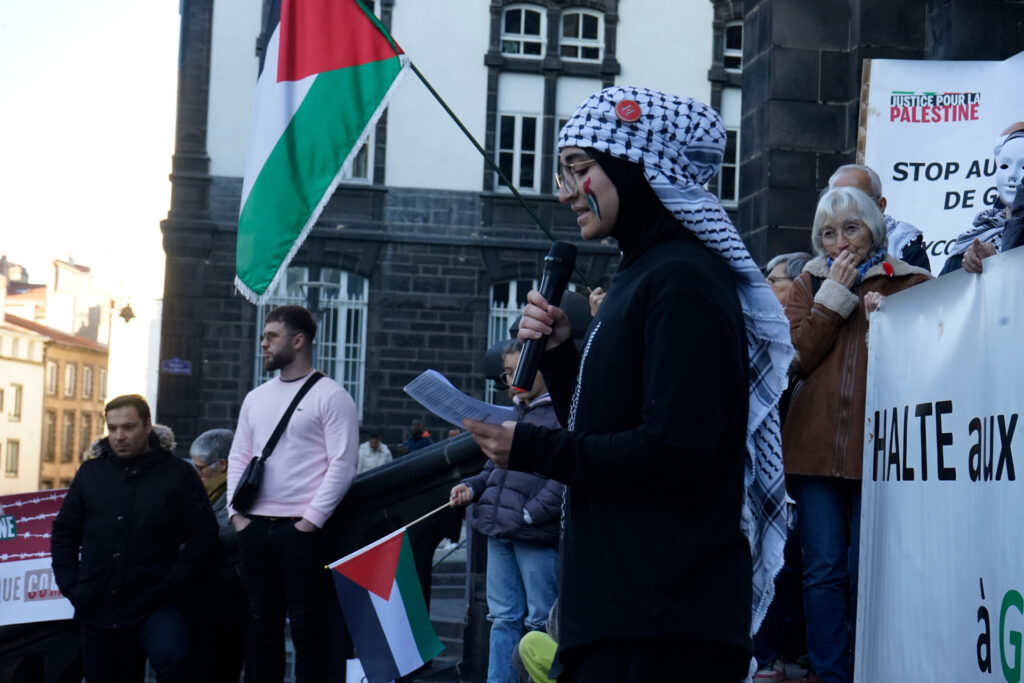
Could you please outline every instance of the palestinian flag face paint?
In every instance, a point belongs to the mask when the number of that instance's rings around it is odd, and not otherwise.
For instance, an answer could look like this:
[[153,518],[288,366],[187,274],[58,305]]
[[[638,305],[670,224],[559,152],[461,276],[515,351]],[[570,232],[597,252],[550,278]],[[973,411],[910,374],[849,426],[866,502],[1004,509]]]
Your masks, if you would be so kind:
[[599,222],[601,219],[601,214],[596,196],[591,192],[591,178],[587,177],[581,185],[585,200],[590,210]]

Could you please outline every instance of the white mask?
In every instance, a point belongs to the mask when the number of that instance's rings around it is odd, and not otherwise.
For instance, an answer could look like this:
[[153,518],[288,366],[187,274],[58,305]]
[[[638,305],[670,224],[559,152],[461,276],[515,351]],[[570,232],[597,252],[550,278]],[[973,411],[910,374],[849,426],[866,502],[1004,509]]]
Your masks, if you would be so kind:
[[1024,138],[1019,137],[1006,142],[996,157],[996,169],[995,178],[998,194],[1002,202],[1009,207],[1012,203],[1018,187],[1024,175]]

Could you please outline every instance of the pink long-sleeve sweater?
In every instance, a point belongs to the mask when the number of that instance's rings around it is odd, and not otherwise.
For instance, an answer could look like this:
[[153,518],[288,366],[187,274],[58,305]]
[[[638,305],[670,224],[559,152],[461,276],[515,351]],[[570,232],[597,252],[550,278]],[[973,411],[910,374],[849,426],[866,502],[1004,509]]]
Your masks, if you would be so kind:
[[[304,517],[321,528],[346,493],[355,476],[358,457],[358,421],[356,407],[349,393],[334,380],[324,377],[319,380],[301,400],[270,457],[266,460],[264,478],[255,503],[247,514],[277,517]],[[229,458],[226,496],[230,501],[240,477],[252,457],[261,453],[287,407],[304,383],[307,376],[293,381],[285,381],[275,378],[250,391],[243,402]],[[238,512],[228,505],[229,516]]]

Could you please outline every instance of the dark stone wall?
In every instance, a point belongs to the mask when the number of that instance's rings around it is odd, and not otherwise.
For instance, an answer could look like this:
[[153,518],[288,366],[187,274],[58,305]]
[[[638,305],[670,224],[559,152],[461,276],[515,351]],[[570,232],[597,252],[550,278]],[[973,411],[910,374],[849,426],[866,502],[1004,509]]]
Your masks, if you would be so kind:
[[739,228],[756,262],[763,264],[775,254],[809,248],[809,232],[818,193],[837,166],[855,161],[862,67],[865,58],[1002,60],[1024,49],[1024,3],[1012,0],[908,0],[898,3],[885,0],[844,0],[822,3],[793,0],[748,1],[745,5],[742,139],[740,181]]
[[[482,399],[484,393],[483,356],[486,349],[490,286],[496,281],[538,277],[550,242],[520,205],[508,195],[351,185],[340,186],[294,260],[293,266],[341,268],[369,279],[363,432],[378,431],[389,445],[401,440],[412,416],[423,417],[435,437],[447,432],[447,426],[405,395],[401,388],[427,368],[437,369],[463,390]],[[200,432],[214,427],[234,427],[242,399],[253,386],[253,370],[257,351],[256,308],[233,290],[235,236],[241,182],[238,178],[212,177],[207,222],[164,222],[165,246],[168,250],[162,358],[176,356],[192,361],[193,376],[160,376],[159,419],[173,426],[183,448]],[[578,265],[592,284],[605,284],[618,259],[613,244],[582,245]],[[552,197],[530,197],[531,207],[560,238],[579,242],[574,216]]]
[[[412,416],[423,416],[432,434],[444,434],[448,428],[405,395],[401,388],[426,368],[436,368],[462,389],[480,398],[484,395],[483,356],[486,349],[490,286],[497,281],[538,277],[550,242],[525,209],[506,193],[387,188],[384,168],[386,133],[383,122],[377,126],[374,185],[354,184],[339,187],[293,262],[295,266],[340,268],[369,279],[363,432],[378,431],[387,443],[400,442]],[[257,309],[234,290],[235,246],[241,178],[210,177],[206,141],[213,0],[183,0],[176,138],[172,177],[172,204],[166,220],[162,222],[166,269],[160,357],[191,361],[191,375],[161,375],[158,396],[158,418],[174,428],[182,451],[205,429],[235,426],[242,399],[253,386],[253,371],[258,348]],[[581,246],[576,282],[606,286],[618,254],[613,242]],[[528,197],[531,210],[558,238],[579,241],[574,215],[549,195]],[[614,0],[587,1],[581,5],[606,8],[610,25],[614,27]],[[384,20],[389,20],[390,3],[384,3]]]

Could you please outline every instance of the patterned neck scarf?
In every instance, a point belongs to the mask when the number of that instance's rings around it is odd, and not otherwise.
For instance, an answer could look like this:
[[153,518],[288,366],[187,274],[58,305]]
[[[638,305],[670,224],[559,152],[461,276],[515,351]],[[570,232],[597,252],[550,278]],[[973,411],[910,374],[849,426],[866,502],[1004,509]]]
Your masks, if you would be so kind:
[[573,146],[594,149],[641,166],[650,188],[679,223],[679,229],[689,230],[710,250],[723,259],[733,272],[745,322],[749,355],[749,410],[747,432],[746,494],[741,525],[750,543],[754,570],[752,616],[752,633],[757,631],[774,594],[774,578],[782,564],[786,532],[785,488],[783,475],[778,400],[787,384],[787,373],[793,354],[787,318],[717,198],[702,186],[716,173],[723,159],[726,135],[719,113],[699,101],[637,87],[610,87],[593,95],[579,107],[560,132],[558,148]]
[[[876,265],[882,261],[886,253],[885,247],[879,247],[866,258],[862,263],[857,266],[858,275],[853,286],[859,285],[863,280],[867,272],[872,266]],[[834,262],[834,260],[830,255],[826,260],[826,267],[830,269]]]
[[1000,200],[994,206],[979,212],[974,218],[972,227],[960,234],[949,252],[951,256],[965,253],[976,237],[982,242],[991,243],[998,251],[1001,246],[1002,234],[1006,224],[1005,207]]

